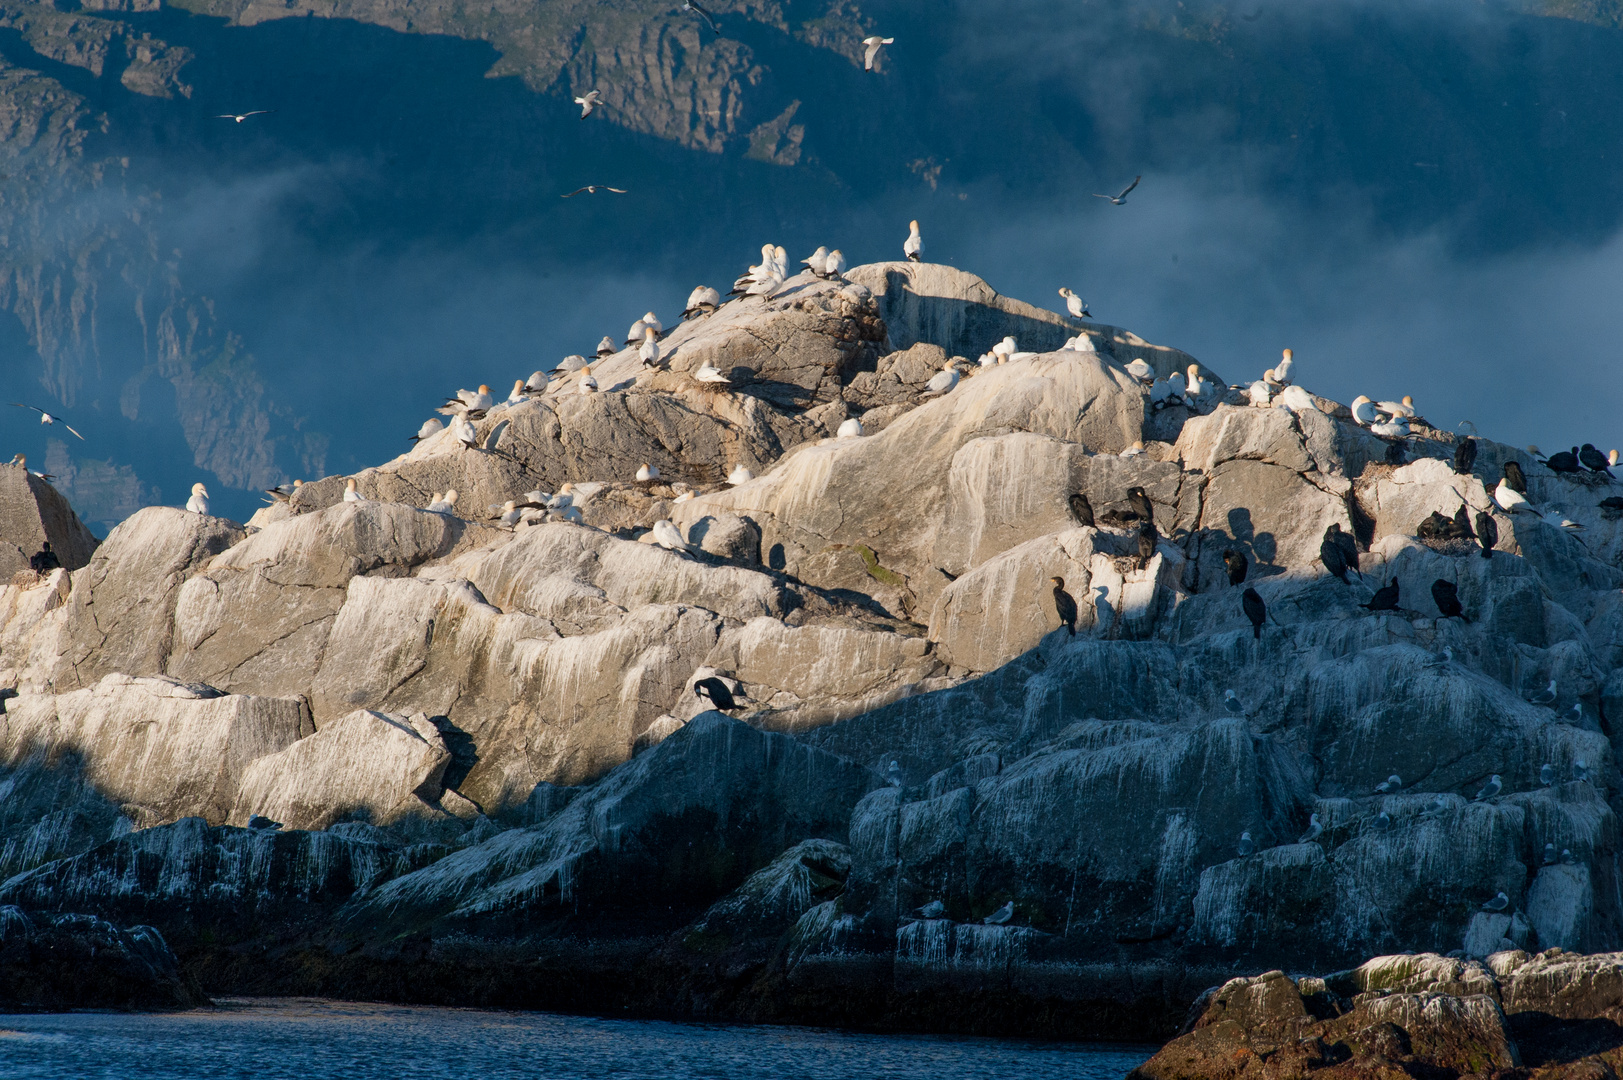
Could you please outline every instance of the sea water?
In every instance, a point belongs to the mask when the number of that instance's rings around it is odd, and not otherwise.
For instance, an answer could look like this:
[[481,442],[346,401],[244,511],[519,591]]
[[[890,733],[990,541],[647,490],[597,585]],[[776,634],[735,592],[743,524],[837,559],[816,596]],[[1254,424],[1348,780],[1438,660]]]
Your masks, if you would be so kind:
[[1155,1046],[1051,1043],[960,1037],[861,1034],[792,1027],[717,1025],[296,999],[221,999],[214,1008],[167,1014],[95,1013],[0,1015],[0,1080],[163,1078],[169,1080],[288,1078],[292,1080],[498,1080],[504,1078],[559,1080],[616,1077],[662,1080],[834,1080],[885,1078],[892,1080],[1118,1080],[1153,1053]]

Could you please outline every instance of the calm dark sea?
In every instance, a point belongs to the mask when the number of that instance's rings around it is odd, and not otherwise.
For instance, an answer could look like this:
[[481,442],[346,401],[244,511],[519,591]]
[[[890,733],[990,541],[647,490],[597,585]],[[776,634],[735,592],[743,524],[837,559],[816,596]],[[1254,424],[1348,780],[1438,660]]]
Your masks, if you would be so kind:
[[471,1080],[630,1077],[664,1080],[842,1080],[856,1078],[984,1080],[1117,1080],[1155,1051],[1155,1046],[1034,1043],[985,1039],[850,1034],[816,1029],[706,1025],[296,999],[222,999],[216,1008],[179,1014],[108,1014],[0,1015],[0,1080],[163,1078],[170,1080],[289,1078],[293,1080]]

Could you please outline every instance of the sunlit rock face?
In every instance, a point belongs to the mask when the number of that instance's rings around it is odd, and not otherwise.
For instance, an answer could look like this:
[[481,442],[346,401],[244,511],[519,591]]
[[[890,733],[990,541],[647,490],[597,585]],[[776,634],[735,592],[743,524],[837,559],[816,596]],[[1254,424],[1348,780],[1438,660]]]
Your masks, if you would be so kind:
[[[1334,402],[1255,408],[1238,390],[1164,404],[1127,364],[1169,375],[1188,359],[1107,326],[1072,324],[998,296],[971,274],[928,265],[855,268],[863,287],[801,275],[773,299],[743,298],[665,335],[667,362],[649,368],[630,350],[594,366],[599,390],[583,395],[574,376],[476,420],[471,447],[444,433],[353,477],[312,482],[253,526],[164,508],[133,515],[75,568],[18,572],[0,591],[2,903],[152,924],[223,987],[243,978],[217,944],[286,941],[254,983],[290,992],[378,993],[386,963],[426,964],[450,1001],[481,977],[525,979],[524,1003],[569,1006],[566,973],[647,971],[592,1001],[646,1007],[678,986],[693,1011],[850,1023],[853,1001],[919,1027],[946,1024],[931,1002],[995,989],[1011,1002],[1064,1002],[1040,1023],[1023,1007],[988,1013],[988,1030],[1108,1033],[1102,1002],[1136,1006],[1133,1034],[1162,1035],[1196,992],[1239,966],[1332,971],[1376,954],[1426,950],[1465,961],[1515,949],[1603,950],[1621,933],[1612,726],[1618,711],[1623,528],[1604,474],[1554,475],[1526,453],[1480,439],[1475,473],[1452,469],[1459,437],[1418,423],[1399,464]],[[1558,517],[1503,513],[1489,496],[1511,458]],[[1427,518],[1464,508],[1498,523],[1497,548],[1431,534]],[[965,360],[1011,334],[1046,350],[987,367]],[[1345,533],[1358,556],[1343,580],[1324,568],[1326,531]],[[730,385],[699,384],[700,364],[727,370]],[[960,381],[934,394],[928,380],[950,364]],[[1240,600],[1249,589],[1266,605],[1255,625]]]

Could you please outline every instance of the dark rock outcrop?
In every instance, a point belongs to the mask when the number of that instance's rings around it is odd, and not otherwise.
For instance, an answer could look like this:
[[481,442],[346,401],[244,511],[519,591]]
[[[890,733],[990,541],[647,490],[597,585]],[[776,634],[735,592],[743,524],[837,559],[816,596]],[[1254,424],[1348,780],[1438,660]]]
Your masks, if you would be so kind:
[[184,973],[160,933],[149,925],[122,928],[93,916],[72,913],[53,915],[26,911],[14,906],[0,906],[0,1012],[55,1011],[71,1008],[158,1010],[191,1008],[208,1003],[192,974]]

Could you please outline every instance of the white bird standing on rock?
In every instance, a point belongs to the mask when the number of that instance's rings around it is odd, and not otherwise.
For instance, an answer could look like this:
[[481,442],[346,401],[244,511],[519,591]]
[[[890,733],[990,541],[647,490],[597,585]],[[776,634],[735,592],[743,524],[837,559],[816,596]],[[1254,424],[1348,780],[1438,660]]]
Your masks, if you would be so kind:
[[652,326],[645,326],[645,339],[639,351],[642,364],[646,367],[653,367],[659,364],[661,353],[657,338],[657,330]]
[[658,319],[654,312],[650,311],[643,316],[642,321],[645,326],[653,329],[657,334],[662,333],[664,329],[662,321]]
[[601,340],[596,349],[596,356],[600,360],[613,355],[619,351],[610,337],[605,335]]
[[1402,418],[1415,418],[1417,415],[1412,396],[1405,395],[1400,402],[1384,401],[1375,403],[1375,409],[1395,419]]
[[660,472],[657,467],[647,463],[645,463],[638,468],[634,478],[639,482],[648,482],[659,478]]
[[452,421],[450,428],[453,438],[467,448],[472,449],[477,447],[479,440],[473,424],[464,416],[455,416]]
[[1155,378],[1155,372],[1153,367],[1141,357],[1136,357],[1126,365],[1127,372],[1135,379],[1144,384],[1152,383]]
[[1522,512],[1540,516],[1525,496],[1511,487],[1507,480],[1501,479],[1493,493],[1493,499],[1500,509],[1508,513]]
[[647,325],[643,319],[637,319],[629,328],[625,343],[627,347],[638,345],[644,340]]
[[349,503],[369,501],[357,491],[357,480],[352,477],[347,479],[343,501]]
[[660,519],[653,524],[652,531],[656,543],[667,550],[691,553],[695,550],[692,545],[685,541],[677,527],[669,519]]
[[445,405],[435,411],[445,415],[458,415],[479,414],[473,419],[479,419],[495,405],[490,386],[481,383],[477,391],[458,390],[455,397],[447,400]]
[[1402,417],[1396,417],[1372,424],[1369,429],[1371,433],[1383,438],[1394,439],[1405,438],[1411,434],[1407,419]]
[[209,495],[204,484],[200,482],[194,484],[191,489],[191,496],[186,505],[185,509],[190,512],[205,516],[209,514],[210,510]]
[[825,246],[819,246],[811,256],[801,261],[812,273],[822,276],[829,253],[829,249]]
[[688,319],[701,315],[713,313],[721,306],[721,296],[717,290],[708,286],[699,286],[692,291],[682,314],[683,319]]
[[528,399],[528,391],[524,380],[516,380],[509,396],[502,404],[509,407],[522,403]]
[[874,62],[879,51],[882,46],[894,43],[895,38],[886,38],[875,35],[862,39],[865,47],[864,56],[864,69],[871,73],[874,69]]
[[[542,393],[547,389],[550,380],[546,372],[537,369],[524,383],[523,387],[526,393],[533,395]],[[576,370],[585,363],[584,357],[577,355],[566,356],[559,364],[558,369],[565,371]]]
[[706,361],[692,374],[695,380],[702,383],[724,385],[730,384],[730,378],[719,370],[710,361]]
[[1361,394],[1351,403],[1350,410],[1355,422],[1367,427],[1377,422],[1378,414],[1372,399]]
[[1276,396],[1275,405],[1297,411],[1318,411],[1318,407],[1311,394],[1299,386],[1291,385],[1286,387]]
[[447,514],[453,514],[458,495],[455,489],[447,489],[443,495],[436,495],[425,509],[429,512]]
[[851,417],[842,422],[837,431],[837,437],[843,439],[861,437],[864,433],[863,427],[859,419],[855,417]]
[[1298,843],[1307,843],[1318,839],[1323,834],[1323,827],[1317,813],[1310,814],[1310,822],[1308,830],[1303,836],[1299,838]]
[[728,474],[727,483],[733,486],[738,486],[749,482],[755,478],[753,472],[744,465],[739,464]]
[[1283,386],[1290,384],[1290,371],[1293,364],[1293,350],[1287,348],[1282,351],[1282,360],[1277,366],[1264,373],[1264,380],[1270,383]]
[[1247,391],[1251,406],[1264,408],[1269,407],[1272,399],[1272,391],[1268,383],[1263,380],[1257,380],[1251,384]]
[[823,270],[819,276],[829,279],[835,279],[842,278],[847,266],[847,261],[839,249],[834,249],[825,260]]
[[904,254],[909,261],[920,262],[923,249],[923,245],[918,221],[913,219],[910,223],[910,235],[904,243]]
[[1092,318],[1085,301],[1066,286],[1058,289],[1058,295],[1066,299],[1068,312],[1075,318]]
[[598,386],[596,379],[592,374],[589,366],[582,368],[578,382],[578,394],[589,394],[597,392]]
[[934,397],[943,395],[951,391],[958,383],[960,379],[959,372],[949,363],[927,382],[921,397]]
[[1008,901],[997,910],[982,920],[984,925],[1004,925],[1012,919],[1014,914],[1014,901]]
[[1142,440],[1137,440],[1118,454],[1119,458],[1130,458],[1144,455],[1144,445]]
[[1488,782],[1475,796],[1475,801],[1481,801],[1494,798],[1500,794],[1503,788],[1503,783],[1500,774],[1492,774]]
[[416,434],[410,438],[410,441],[416,442],[428,439],[442,430],[443,426],[439,420],[431,418],[423,423]]
[[999,360],[998,354],[988,351],[979,357],[977,363],[982,367],[986,367],[995,366]]
[[1192,403],[1200,401],[1210,396],[1213,391],[1213,386],[1211,382],[1202,378],[1197,364],[1189,364],[1187,371],[1187,379],[1185,393],[1185,398]]

